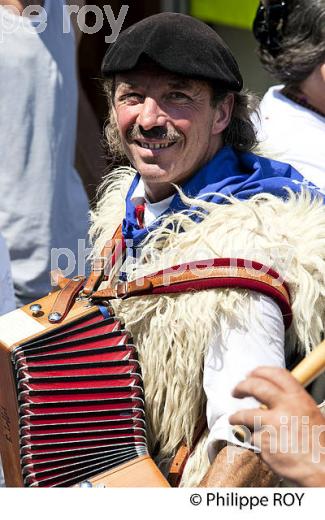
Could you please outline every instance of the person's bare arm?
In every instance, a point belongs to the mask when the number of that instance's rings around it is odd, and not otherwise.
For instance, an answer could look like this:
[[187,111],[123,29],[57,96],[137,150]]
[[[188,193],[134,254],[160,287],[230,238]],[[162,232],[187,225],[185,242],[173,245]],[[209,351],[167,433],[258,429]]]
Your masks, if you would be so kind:
[[27,6],[34,5],[39,5],[43,6],[44,0],[0,0],[0,5],[5,6],[9,6],[14,8],[18,11],[21,16],[23,12],[23,11]]
[[[240,398],[248,396],[252,396],[266,405],[268,409],[241,410],[230,417],[230,424],[245,425],[253,431],[251,442],[261,449],[262,458],[275,472],[302,486],[325,486],[325,420],[315,403],[299,383],[286,370],[272,367],[262,367],[253,371],[248,378],[235,388],[234,396]],[[262,428],[253,432],[255,417],[260,417]]]
[[0,0],[0,5],[3,6],[7,7],[8,6],[12,7],[18,10],[21,15],[25,6],[23,0]]
[[279,479],[261,459],[259,455],[250,450],[236,446],[228,445],[221,449],[199,486],[202,487],[271,487],[278,484]]

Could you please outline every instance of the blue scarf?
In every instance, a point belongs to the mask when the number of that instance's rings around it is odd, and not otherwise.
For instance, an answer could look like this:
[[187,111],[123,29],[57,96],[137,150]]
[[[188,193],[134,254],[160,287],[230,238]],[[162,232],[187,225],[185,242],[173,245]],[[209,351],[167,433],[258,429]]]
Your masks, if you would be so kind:
[[[213,159],[180,187],[186,196],[193,198],[198,198],[219,204],[227,202],[221,195],[233,196],[240,200],[248,199],[257,194],[268,193],[284,199],[288,197],[288,193],[285,188],[289,188],[296,193],[301,191],[302,186],[311,190],[316,194],[323,196],[313,184],[308,182],[292,167],[288,164],[264,158],[251,153],[239,153],[228,147],[224,147],[215,155]],[[137,247],[151,230],[155,229],[159,224],[159,218],[147,228],[139,228],[131,197],[141,177],[137,174],[132,183],[126,198],[126,215],[123,221],[122,229],[124,238],[133,240],[133,247]],[[177,192],[168,210],[162,215],[178,212],[187,209],[194,210],[184,204]]]

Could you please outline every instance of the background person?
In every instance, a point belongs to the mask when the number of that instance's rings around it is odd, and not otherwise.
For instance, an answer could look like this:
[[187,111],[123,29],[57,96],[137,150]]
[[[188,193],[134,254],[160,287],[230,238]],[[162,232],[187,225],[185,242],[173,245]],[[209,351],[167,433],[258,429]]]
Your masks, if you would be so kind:
[[[255,36],[260,44],[259,54],[262,65],[281,84],[270,88],[263,98],[260,108],[259,135],[261,152],[292,164],[305,177],[323,190],[325,186],[325,149],[324,145],[325,135],[325,0],[302,0],[298,2],[291,0],[263,0],[257,12],[254,27]],[[318,403],[325,399],[325,375],[323,374],[308,389]]]
[[[232,394],[237,398],[242,399],[248,396],[253,397],[267,406],[267,411],[259,408],[240,410],[229,418],[230,423],[244,425],[253,431],[251,442],[260,449],[263,460],[278,474],[303,487],[325,487],[325,418],[321,413],[315,402],[289,372],[283,369],[272,367],[259,367],[249,374],[248,378],[237,385]],[[254,417],[260,417],[262,429],[254,431]],[[271,450],[273,437],[277,439],[277,450]],[[280,445],[282,441],[282,450]]]
[[[11,274],[10,260],[8,250],[4,238],[0,233],[0,316],[9,312],[15,309],[15,302],[13,286]],[[4,480],[1,459],[0,455],[0,487],[4,486]]]
[[10,259],[7,247],[5,241],[3,237],[0,232],[0,316],[9,312],[15,309],[14,293],[13,289],[13,285],[11,273]]
[[[78,87],[76,67],[76,44],[73,29],[68,33],[63,34],[63,21],[66,16],[64,0],[0,0],[0,31],[2,38],[0,45],[0,145],[1,151],[0,174],[1,189],[0,212],[0,226],[8,246],[12,262],[12,272],[18,305],[28,303],[43,296],[50,290],[51,249],[63,248],[73,253],[72,262],[78,262],[78,239],[86,241],[88,228],[88,199],[81,180],[74,167],[77,129]],[[79,132],[79,163],[83,166],[80,170],[89,193],[93,192],[104,171],[100,168],[100,136],[96,120],[85,97],[80,95],[79,121],[83,130]],[[37,29],[42,19],[34,16],[22,16],[24,8],[31,5],[43,6],[47,15],[47,25],[45,31],[37,33]],[[92,143],[97,157],[95,163],[85,152]],[[66,269],[68,261],[64,255],[60,257],[60,266]],[[82,272],[84,256],[81,251],[78,269]],[[71,2],[81,7],[83,2]],[[81,143],[87,140],[87,148]],[[70,263],[71,272],[75,266]],[[14,26],[13,32],[7,29]]]
[[270,88],[263,98],[260,108],[261,118],[258,138],[261,142],[261,151],[291,164],[309,180],[322,189],[325,189],[325,149],[324,145],[325,135],[325,0],[263,0],[260,4],[254,24],[254,34],[259,43],[259,56],[263,66],[280,84]]

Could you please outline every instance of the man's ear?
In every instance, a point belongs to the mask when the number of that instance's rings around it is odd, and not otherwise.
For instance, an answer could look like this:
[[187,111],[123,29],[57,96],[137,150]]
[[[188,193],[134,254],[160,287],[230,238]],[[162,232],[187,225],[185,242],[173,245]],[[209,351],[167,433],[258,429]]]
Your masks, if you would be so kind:
[[323,81],[325,84],[325,63],[324,63],[322,65],[321,63],[320,69],[320,73]]
[[215,110],[215,114],[213,123],[212,132],[213,135],[217,135],[221,133],[226,129],[230,122],[233,110],[234,104],[234,94],[230,93],[222,101],[218,103],[218,105]]

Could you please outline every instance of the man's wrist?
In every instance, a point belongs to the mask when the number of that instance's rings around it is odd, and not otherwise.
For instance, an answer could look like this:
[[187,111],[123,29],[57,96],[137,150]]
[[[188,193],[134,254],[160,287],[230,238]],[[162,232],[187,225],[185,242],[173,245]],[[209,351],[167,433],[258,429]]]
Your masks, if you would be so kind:
[[260,456],[253,451],[238,446],[228,445],[219,452],[206,475],[200,484],[200,487],[270,487],[278,485],[278,478],[267,465],[261,460]]

